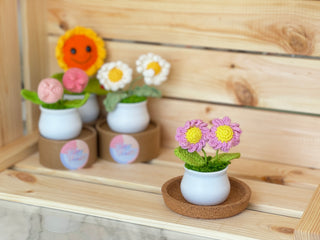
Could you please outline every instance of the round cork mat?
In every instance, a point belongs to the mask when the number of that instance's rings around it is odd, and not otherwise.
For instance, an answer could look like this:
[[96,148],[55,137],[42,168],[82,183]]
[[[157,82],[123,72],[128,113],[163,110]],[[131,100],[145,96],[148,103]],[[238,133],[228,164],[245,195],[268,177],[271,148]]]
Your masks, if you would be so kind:
[[195,205],[188,202],[184,199],[180,190],[180,184],[183,176],[178,176],[167,181],[162,187],[162,193],[164,201],[168,208],[175,212],[185,216],[196,218],[209,219],[214,219],[225,218],[233,216],[243,211],[248,205],[251,194],[251,191],[247,184],[233,177],[229,177],[231,188],[230,193],[226,201],[218,205],[211,206]]

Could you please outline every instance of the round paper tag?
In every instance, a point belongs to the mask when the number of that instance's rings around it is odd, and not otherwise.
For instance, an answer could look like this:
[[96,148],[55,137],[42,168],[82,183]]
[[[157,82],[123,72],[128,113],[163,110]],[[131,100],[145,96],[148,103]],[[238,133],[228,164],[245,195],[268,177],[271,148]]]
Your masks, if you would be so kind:
[[86,142],[85,142],[81,140],[73,140],[68,142],[61,148],[60,155],[60,159],[63,165],[68,169],[73,170],[80,169],[84,167],[88,161],[89,155],[89,148]]
[[139,144],[135,138],[129,135],[117,135],[111,140],[109,148],[111,156],[116,162],[124,164],[131,163],[136,159],[139,153]]

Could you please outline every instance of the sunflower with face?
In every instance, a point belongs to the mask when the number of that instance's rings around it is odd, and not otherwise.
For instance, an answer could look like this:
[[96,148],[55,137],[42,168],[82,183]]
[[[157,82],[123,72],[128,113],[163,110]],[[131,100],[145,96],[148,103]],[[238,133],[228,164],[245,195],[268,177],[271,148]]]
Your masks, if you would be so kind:
[[70,30],[69,30],[63,35],[59,39],[57,43],[55,52],[58,63],[60,67],[66,71],[71,68],[79,68],[83,70],[90,76],[94,75],[97,71],[103,64],[106,56],[106,51],[103,40],[92,30],[87,28],[81,27],[76,27]]

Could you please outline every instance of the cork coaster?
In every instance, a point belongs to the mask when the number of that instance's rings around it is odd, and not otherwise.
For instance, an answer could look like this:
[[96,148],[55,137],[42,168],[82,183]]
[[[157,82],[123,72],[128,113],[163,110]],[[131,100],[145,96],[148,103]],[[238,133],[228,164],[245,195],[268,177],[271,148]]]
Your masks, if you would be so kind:
[[225,218],[233,216],[243,211],[248,205],[251,194],[251,191],[247,184],[233,177],[229,177],[231,188],[230,193],[226,201],[218,205],[210,206],[195,205],[188,202],[184,199],[180,190],[180,184],[183,176],[178,176],[167,181],[162,187],[162,193],[164,201],[168,208],[175,212],[185,216],[196,218],[209,219],[214,219]]

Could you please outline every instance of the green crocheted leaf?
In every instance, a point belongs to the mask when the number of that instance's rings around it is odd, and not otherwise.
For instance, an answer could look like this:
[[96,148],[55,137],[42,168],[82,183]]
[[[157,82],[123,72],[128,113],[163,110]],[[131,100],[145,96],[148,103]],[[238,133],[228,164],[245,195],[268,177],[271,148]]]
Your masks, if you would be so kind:
[[40,105],[44,103],[39,99],[39,98],[37,93],[29,90],[24,89],[20,92],[21,94],[24,98],[25,99],[30,101],[35,104],[39,104]]
[[218,159],[219,161],[228,162],[234,159],[240,158],[240,153],[223,153],[218,155]]
[[144,86],[137,86],[132,92],[132,94],[137,96],[144,97],[161,97],[161,92],[157,89],[153,87],[146,85],[142,85]]
[[131,96],[130,96],[122,100],[121,99],[121,103],[136,103],[145,101],[147,98],[145,97],[133,95]]
[[59,80],[62,84],[63,75],[64,77],[64,72],[60,73],[57,73],[52,75],[51,78],[52,78]]
[[69,100],[64,100],[64,104],[65,108],[78,108],[82,106],[86,103],[90,96],[90,93],[85,93],[84,97],[83,99]]
[[106,95],[110,92],[102,88],[101,87],[98,79],[94,78],[90,78],[90,79],[85,89],[84,88],[84,92],[87,92],[99,95]]
[[175,155],[180,159],[189,165],[195,166],[197,167],[202,166],[207,163],[206,162],[200,154],[199,156],[199,153],[195,151],[195,152],[190,153],[187,149],[182,149],[180,146],[174,149],[174,151]]
[[113,111],[118,103],[123,99],[124,99],[129,96],[128,95],[126,92],[109,92],[107,95],[107,96],[103,102],[105,106],[106,111],[109,112]]

